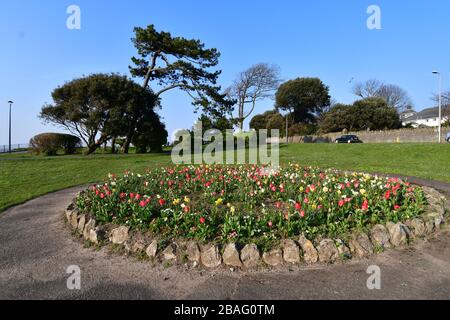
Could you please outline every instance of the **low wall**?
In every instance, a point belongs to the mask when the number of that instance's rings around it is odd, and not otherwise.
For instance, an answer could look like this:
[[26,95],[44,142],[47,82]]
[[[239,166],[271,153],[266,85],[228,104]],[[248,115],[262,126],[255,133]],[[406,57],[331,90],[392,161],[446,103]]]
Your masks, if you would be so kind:
[[[438,132],[437,128],[420,128],[416,129],[405,129],[381,131],[367,131],[351,132],[347,133],[356,135],[365,143],[430,143],[437,142],[438,138]],[[289,143],[331,143],[335,141],[335,139],[343,135],[342,131],[337,133],[330,133],[319,136],[299,136],[289,137]],[[446,134],[450,132],[450,128],[442,128],[442,141],[445,141]],[[279,138],[281,143],[286,143],[286,138]],[[274,142],[273,139],[268,138],[268,142]]]

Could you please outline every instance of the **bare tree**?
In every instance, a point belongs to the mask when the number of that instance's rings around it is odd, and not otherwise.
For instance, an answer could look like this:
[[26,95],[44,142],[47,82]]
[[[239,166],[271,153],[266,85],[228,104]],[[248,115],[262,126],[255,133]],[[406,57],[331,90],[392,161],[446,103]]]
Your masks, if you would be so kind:
[[379,91],[383,84],[381,81],[374,79],[370,79],[370,80],[363,82],[359,82],[354,85],[353,90],[352,90],[354,94],[364,99],[366,98],[378,96]]
[[[450,90],[449,90],[442,92],[442,116],[448,119],[450,119]],[[439,101],[439,98],[438,94],[434,94],[432,98],[433,102],[434,101],[437,105]]]
[[[251,115],[255,108],[257,101],[263,100],[267,98],[273,98],[274,92],[278,87],[281,81],[280,81],[279,76],[280,72],[277,66],[264,63],[258,63],[238,75],[232,86],[227,90],[228,96],[237,101],[238,111],[237,121],[241,130],[243,130],[244,121]],[[250,105],[249,110],[246,110],[246,105]]]
[[404,111],[407,107],[412,105],[412,102],[407,92],[403,89],[396,85],[387,84],[376,79],[372,79],[367,81],[357,83],[353,88],[353,93],[358,96],[364,99],[372,97],[379,97],[384,99],[390,107],[396,108],[399,112]]

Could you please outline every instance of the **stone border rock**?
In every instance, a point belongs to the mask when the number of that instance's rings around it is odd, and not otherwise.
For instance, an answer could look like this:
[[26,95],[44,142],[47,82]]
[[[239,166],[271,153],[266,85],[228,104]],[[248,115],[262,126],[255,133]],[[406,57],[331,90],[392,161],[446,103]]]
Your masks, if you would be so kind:
[[192,267],[201,266],[212,269],[224,266],[233,269],[254,270],[263,267],[275,267],[320,263],[330,264],[355,258],[363,259],[387,249],[406,246],[415,239],[424,238],[439,230],[441,225],[445,222],[445,197],[435,189],[424,186],[423,189],[426,195],[429,206],[427,211],[422,217],[398,223],[391,223],[373,226],[369,233],[353,233],[347,241],[340,239],[322,239],[308,240],[303,234],[297,239],[286,239],[280,241],[281,245],[266,252],[262,252],[255,244],[248,244],[242,247],[235,243],[229,243],[223,247],[216,244],[201,245],[197,242],[184,240],[167,243],[154,239],[138,231],[131,231],[127,226],[117,226],[112,224],[98,225],[93,217],[80,213],[73,201],[65,210],[65,217],[72,230],[85,240],[95,244],[118,246],[124,250],[126,254],[141,254],[149,259],[167,263],[189,263]]

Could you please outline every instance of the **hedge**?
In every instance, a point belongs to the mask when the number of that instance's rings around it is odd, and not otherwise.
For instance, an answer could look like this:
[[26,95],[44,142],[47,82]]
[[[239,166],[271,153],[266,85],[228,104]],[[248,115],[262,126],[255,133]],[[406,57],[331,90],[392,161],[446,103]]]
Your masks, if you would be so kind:
[[44,154],[49,156],[56,155],[59,150],[63,150],[65,154],[74,154],[77,148],[81,146],[81,140],[77,137],[69,134],[53,133],[44,133],[34,136],[30,141],[30,147],[32,151],[37,154]]

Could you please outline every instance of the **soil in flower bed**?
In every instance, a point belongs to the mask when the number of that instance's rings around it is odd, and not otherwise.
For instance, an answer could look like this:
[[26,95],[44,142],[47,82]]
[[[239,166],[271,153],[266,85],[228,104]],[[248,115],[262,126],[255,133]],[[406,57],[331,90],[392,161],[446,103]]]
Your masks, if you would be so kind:
[[275,170],[259,166],[207,166],[182,166],[153,169],[141,174],[127,172],[122,176],[110,175],[105,184],[95,185],[78,196],[76,202],[79,210],[94,217],[98,223],[111,223],[128,226],[132,229],[152,233],[163,239],[195,239],[199,241],[223,243],[234,242],[243,243],[256,243],[262,247],[281,239],[296,238],[302,234],[311,239],[318,237],[344,237],[354,231],[366,231],[377,224],[395,223],[414,218],[422,214],[426,207],[426,199],[422,189],[400,180],[355,173],[351,174],[302,166],[294,164]]

